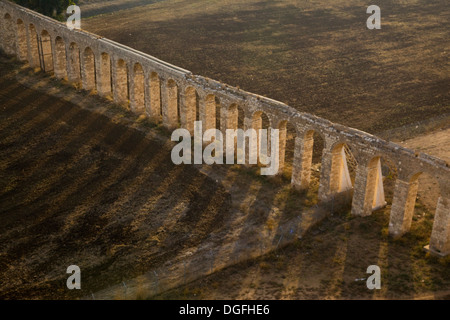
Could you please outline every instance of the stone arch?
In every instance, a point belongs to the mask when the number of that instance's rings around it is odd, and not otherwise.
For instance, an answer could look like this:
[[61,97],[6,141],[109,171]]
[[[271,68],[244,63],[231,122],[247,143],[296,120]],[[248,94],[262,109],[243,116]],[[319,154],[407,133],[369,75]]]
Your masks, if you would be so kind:
[[215,119],[214,128],[219,129],[220,131],[221,126],[221,122],[222,120],[220,116],[221,112],[221,104],[220,97],[219,99],[216,95],[215,100],[215,104],[216,108],[215,113]]
[[55,76],[58,78],[62,79],[66,77],[67,77],[67,65],[66,52],[66,48],[65,41],[59,36],[57,36],[55,40]]
[[287,176],[292,177],[292,173],[294,160],[294,154],[296,142],[298,135],[297,130],[293,124],[286,120],[283,120],[278,123],[277,129],[279,130],[279,173]]
[[331,159],[330,182],[330,190],[331,194],[336,194],[349,191],[353,189],[354,181],[354,176],[352,180],[349,167],[351,167],[348,159],[351,152],[349,147],[347,143],[341,141],[334,144],[331,149]]
[[[355,182],[355,191],[354,202],[361,199],[355,199],[355,196],[364,198],[363,202],[362,210],[361,215],[369,215],[373,212],[386,206],[388,202],[386,200],[386,183],[389,182],[393,184],[396,177],[390,177],[390,173],[387,173],[386,168],[387,158],[383,155],[374,155],[368,162],[364,168],[358,168],[359,177],[357,176],[358,181]],[[390,194],[388,198],[392,198]],[[385,181],[387,180],[393,180],[391,181]]]
[[[389,232],[393,237],[398,237],[406,233],[410,230],[415,211],[417,210],[425,212],[426,211],[439,213],[439,203],[441,192],[441,188],[438,180],[434,176],[422,171],[412,174],[405,179],[402,177],[397,179],[394,192],[394,197],[391,210],[389,228]],[[417,200],[423,194],[423,199],[419,208],[416,208]],[[431,197],[430,195],[435,195]]]
[[232,103],[232,104],[227,107],[224,119],[222,122],[223,128],[223,130],[230,129],[231,129],[235,130],[239,128],[239,107],[237,103]]
[[80,54],[80,50],[78,45],[74,42],[73,42],[69,45],[68,56],[69,67],[68,70],[68,77],[69,81],[78,85],[80,85],[79,84],[81,80],[81,71]]
[[199,102],[199,97],[196,89],[192,86],[187,86],[184,93],[184,98],[183,109],[181,115],[180,114],[181,119],[181,123],[182,127],[188,130],[193,134],[194,132],[194,123],[197,119],[197,113]]
[[163,122],[164,126],[169,129],[173,129],[177,127],[179,123],[179,97],[178,86],[175,80],[169,78],[166,83],[166,97],[165,95],[166,100],[162,107],[162,112]]
[[128,90],[128,70],[127,63],[122,59],[118,59],[115,65],[114,80],[115,78],[114,87],[114,99],[117,103],[122,104],[128,104],[129,99]]
[[241,129],[244,130],[244,120],[245,116],[243,110],[238,103],[232,103],[229,105],[222,105],[220,111],[220,124],[220,128],[223,134],[224,142],[224,151],[227,146],[227,136],[226,131],[227,129],[234,130],[235,133],[233,137],[234,143],[234,149],[235,161],[238,154],[237,141],[237,129]]
[[6,54],[10,55],[14,55],[16,52],[16,44],[15,40],[16,36],[15,35],[13,19],[9,13],[6,13],[3,17],[3,48]]
[[17,19],[17,56],[19,60],[23,61],[27,60],[27,41],[26,28],[24,23],[21,19]]
[[271,127],[271,121],[270,119],[264,111],[260,110],[257,110],[253,112],[252,117],[252,128],[256,129],[265,128],[263,127],[267,128]]
[[111,63],[111,59],[109,54],[104,52],[102,52],[99,58],[100,59],[99,74],[97,77],[97,90],[101,96],[107,96],[111,94],[112,92],[112,80]]
[[52,72],[54,69],[53,61],[52,42],[50,34],[45,30],[44,29],[41,33],[40,41],[41,61],[41,69],[45,72]]
[[96,79],[95,56],[93,51],[90,47],[86,47],[84,51],[83,52],[83,57],[82,62],[83,62],[81,70],[82,70],[82,83],[83,89],[88,90],[86,91],[94,90],[96,87]]
[[297,137],[295,142],[294,159],[292,178],[292,184],[296,189],[303,190],[311,189],[315,194],[318,190],[322,171],[321,165],[325,144],[325,139],[319,130],[311,127],[305,129],[303,135]]
[[221,128],[216,126],[217,122],[216,117],[217,119],[217,110],[220,103],[217,97],[213,94],[207,94],[202,100],[200,107],[199,115],[199,119],[202,123],[203,132],[209,129]]
[[36,29],[34,25],[30,23],[29,28],[29,37],[28,35],[29,41],[29,53],[28,51],[29,59],[28,57],[29,61],[31,67],[34,68],[40,67],[40,59],[38,41],[38,34]]
[[149,79],[150,85],[149,83],[150,89],[150,106],[148,111],[147,111],[149,116],[151,120],[158,123],[161,119],[162,114],[161,91],[161,81],[159,75],[155,72],[151,72]]
[[140,63],[135,63],[133,69],[133,87],[131,103],[131,109],[135,112],[140,113],[144,113],[145,109],[145,76],[144,71]]
[[[253,112],[251,120],[251,128],[255,130],[257,134],[256,136],[257,140],[257,148],[258,162],[266,163],[268,160],[260,158],[270,154],[270,138],[271,121],[265,112],[261,110],[256,110],[258,111]],[[264,133],[260,130],[262,129],[267,130],[265,136],[261,135]]]

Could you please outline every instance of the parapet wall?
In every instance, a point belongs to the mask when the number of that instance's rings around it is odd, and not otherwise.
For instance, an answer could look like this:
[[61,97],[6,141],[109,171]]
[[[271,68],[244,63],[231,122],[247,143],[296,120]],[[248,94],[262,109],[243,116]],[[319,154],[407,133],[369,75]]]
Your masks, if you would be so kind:
[[377,190],[383,178],[378,169],[381,163],[385,162],[396,168],[397,176],[391,210],[390,234],[396,237],[403,235],[410,229],[417,192],[419,176],[424,173],[433,176],[439,185],[440,191],[430,243],[430,251],[443,255],[450,254],[450,169],[445,161],[407,149],[362,131],[336,124],[310,114],[300,112],[283,103],[236,88],[198,75],[116,42],[82,30],[69,30],[64,24],[5,0],[0,0],[0,37],[2,50],[22,61],[27,61],[32,68],[39,68],[61,79],[65,78],[86,90],[93,90],[102,96],[111,95],[117,103],[127,105],[134,113],[143,114],[170,129],[181,127],[193,132],[195,120],[202,121],[204,130],[218,127],[222,130],[238,128],[238,119],[244,119],[242,129],[261,129],[263,113],[267,118],[270,127],[280,129],[280,173],[284,166],[287,126],[294,128],[296,133],[292,174],[292,185],[299,189],[308,189],[310,182],[314,133],[319,134],[324,140],[320,177],[319,199],[325,202],[348,190],[341,182],[343,177],[344,149],[350,150],[357,164],[355,180],[352,186],[352,213],[356,215],[369,215],[379,207]]

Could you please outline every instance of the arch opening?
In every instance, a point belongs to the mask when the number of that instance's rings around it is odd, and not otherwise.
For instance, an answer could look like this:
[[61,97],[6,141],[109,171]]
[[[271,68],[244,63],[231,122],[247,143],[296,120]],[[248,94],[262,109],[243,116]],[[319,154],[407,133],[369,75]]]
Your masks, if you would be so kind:
[[283,178],[292,179],[292,175],[294,162],[294,154],[297,137],[297,132],[294,126],[290,122],[286,121],[281,121],[278,127],[279,131],[279,174],[281,174]]
[[41,33],[40,42],[40,49],[41,55],[40,53],[41,61],[41,69],[45,72],[53,72],[54,70],[53,62],[52,41],[49,33],[45,30],[44,29]]
[[321,176],[322,172],[322,158],[325,141],[322,135],[317,130],[312,129],[309,130],[301,137],[296,138],[294,154],[294,162],[292,176],[292,183],[295,188],[299,190],[307,193],[307,205],[313,205],[317,203]]
[[394,237],[398,237],[408,232],[412,229],[416,231],[416,235],[428,239],[431,235],[434,228],[433,224],[440,213],[441,191],[438,180],[433,176],[425,172],[418,172],[406,181],[398,180],[395,186],[393,202],[390,214],[389,233]]
[[118,103],[123,104],[127,104],[127,106],[129,102],[128,81],[128,68],[126,63],[123,59],[119,59],[116,63],[115,74],[114,96],[114,100]]
[[199,104],[199,97],[196,89],[192,86],[188,86],[185,90],[184,104],[181,116],[182,123],[182,127],[188,129],[193,135],[194,131],[194,123],[197,119],[197,112]]
[[29,26],[29,61],[30,65],[32,68],[36,68],[41,67],[40,62],[40,58],[38,44],[38,35],[35,26],[31,23]]
[[15,34],[13,20],[10,14],[6,13],[3,17],[3,38],[3,48],[5,53],[9,55],[13,55],[16,54],[16,49]]
[[333,147],[331,152],[332,154],[331,164],[330,181],[330,192],[334,194],[338,193],[347,192],[353,189],[355,178],[357,163],[349,146],[345,143],[340,143]]
[[161,81],[159,75],[155,72],[151,72],[150,77],[150,109],[147,111],[151,120],[155,122],[160,122],[163,113],[161,99]]
[[179,100],[178,85],[173,79],[169,79],[166,84],[166,102],[162,107],[163,115],[162,113],[163,119],[163,124],[169,129],[173,129],[179,126]]
[[77,86],[80,86],[81,76],[80,51],[79,47],[76,43],[72,42],[69,47],[69,64],[68,77],[69,81],[73,83]]
[[133,93],[131,106],[133,111],[137,113],[143,114],[145,111],[145,78],[144,71],[140,63],[135,63],[133,70]]
[[25,25],[21,19],[17,19],[17,55],[18,59],[22,61],[26,61],[27,59],[27,40],[26,29]]
[[100,62],[99,75],[97,78],[97,90],[101,96],[107,96],[111,95],[112,91],[112,81],[111,62],[110,55],[104,52],[100,54]]
[[200,121],[202,121],[202,127],[204,132],[209,129],[221,128],[216,126],[216,119],[218,107],[220,106],[220,102],[216,96],[212,94],[208,94],[204,99],[203,103],[200,107]]
[[262,167],[266,167],[270,161],[269,159],[271,151],[270,139],[271,131],[271,124],[270,120],[266,114],[262,111],[257,111],[253,113],[251,121],[251,128],[256,131],[257,155],[258,162],[258,166]]
[[95,90],[96,86],[96,78],[95,57],[94,53],[91,48],[87,47],[86,47],[83,53],[83,57],[82,78],[83,89],[90,91],[91,90]]
[[[236,103],[231,103],[228,107],[224,105],[221,108],[221,114],[220,128],[223,134],[224,140],[224,148],[226,148],[228,143],[227,138],[226,130],[228,129],[232,130],[236,133],[238,129],[244,130],[244,112],[240,106],[240,105]],[[233,135],[234,145],[234,163],[237,163],[238,149],[237,142],[237,134]]]
[[367,169],[367,179],[365,192],[364,211],[368,213],[384,208],[388,204],[392,203],[394,188],[395,190],[395,183],[397,176],[397,169],[392,163],[392,162],[381,156],[376,156],[369,161]]
[[67,66],[66,53],[66,49],[64,40],[60,37],[58,36],[55,40],[55,76],[58,78],[63,79],[67,77]]

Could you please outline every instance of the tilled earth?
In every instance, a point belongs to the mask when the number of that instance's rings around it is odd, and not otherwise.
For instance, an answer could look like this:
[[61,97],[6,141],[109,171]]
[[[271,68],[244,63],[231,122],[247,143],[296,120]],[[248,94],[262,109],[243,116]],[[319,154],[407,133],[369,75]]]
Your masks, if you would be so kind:
[[379,135],[388,130],[423,121],[450,114],[448,47],[450,10],[446,0],[381,0],[376,3],[381,9],[381,30],[368,30],[366,26],[368,2],[360,0],[317,0],[313,1],[295,0],[272,1],[262,0],[179,0],[151,2],[144,5],[137,0],[127,2],[127,9],[115,7],[113,1],[97,1],[92,4],[80,3],[82,12],[86,6],[88,13],[93,5],[101,6],[102,13],[83,19],[82,28],[152,55],[203,76],[284,102],[302,112],[308,112],[335,122]]

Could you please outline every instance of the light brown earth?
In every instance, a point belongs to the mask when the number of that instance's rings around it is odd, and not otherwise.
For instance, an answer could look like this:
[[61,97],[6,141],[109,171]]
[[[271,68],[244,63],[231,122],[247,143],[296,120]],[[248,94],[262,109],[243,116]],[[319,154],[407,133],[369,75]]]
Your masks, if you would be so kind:
[[450,164],[450,128],[442,129],[438,131],[408,139],[399,143],[408,148],[434,156],[447,161]]

